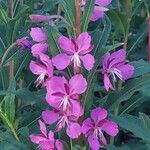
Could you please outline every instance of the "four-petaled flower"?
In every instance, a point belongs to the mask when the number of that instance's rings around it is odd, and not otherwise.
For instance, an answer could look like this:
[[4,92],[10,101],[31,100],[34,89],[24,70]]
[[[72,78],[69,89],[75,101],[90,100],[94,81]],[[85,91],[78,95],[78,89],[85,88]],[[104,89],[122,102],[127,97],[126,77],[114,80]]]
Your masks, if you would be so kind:
[[46,53],[48,49],[47,38],[47,37],[43,29],[41,28],[35,27],[37,28],[31,28],[31,30],[30,35],[35,42],[38,42],[32,46],[31,48],[32,52],[31,50],[33,56],[38,57],[39,57],[41,53]]
[[74,68],[81,67],[82,62],[83,64],[83,65],[88,71],[92,69],[95,61],[94,57],[90,54],[88,53],[92,51],[93,47],[93,45],[91,43],[91,39],[90,35],[86,32],[83,33],[81,33],[76,40],[70,39],[64,36],[61,36],[59,39],[59,45],[61,49],[63,49],[66,54],[59,54],[52,59],[52,61],[58,70],[62,70],[66,68],[69,64],[73,63],[74,67]]
[[63,146],[60,140],[55,140],[54,137],[54,133],[51,131],[50,130],[48,134],[46,128],[46,127],[44,123],[40,120],[37,122],[39,122],[41,134],[31,134],[30,137],[31,141],[34,143],[39,145],[39,149],[44,150],[63,150]]
[[[95,6],[92,14],[90,20],[92,21],[96,21],[101,18],[103,18],[104,15],[106,11],[108,11],[107,5],[108,6],[111,2],[113,0],[95,0]],[[87,0],[82,0],[81,3],[81,8],[84,12],[84,8]]]
[[45,122],[45,123],[50,125],[56,122],[57,122],[56,129],[56,130],[58,133],[61,129],[66,127],[66,132],[69,137],[73,139],[79,137],[81,133],[81,127],[77,122],[77,121],[79,117],[74,116],[69,113],[61,111],[55,110],[47,110],[42,112],[42,117]]
[[69,81],[69,82],[63,77],[57,77],[55,76],[51,78],[52,79],[48,81],[46,86],[47,90],[46,100],[50,106],[54,107],[55,108],[63,111],[67,111],[69,113],[75,116],[80,116],[83,114],[83,110],[82,106],[80,102],[80,94],[84,93],[86,91],[87,85],[86,79],[80,74],[73,76]]
[[118,126],[115,122],[109,121],[111,120],[106,119],[107,115],[108,115],[106,110],[102,108],[99,107],[93,110],[92,110],[91,114],[91,118],[87,118],[83,123],[82,127],[82,131],[88,139],[88,143],[89,143],[92,150],[99,150],[100,147],[102,147],[106,146],[107,142],[104,136],[103,131],[104,131],[111,136],[116,136],[118,132]]
[[32,73],[39,76],[35,82],[37,87],[38,86],[41,84],[43,86],[45,86],[47,80],[49,80],[53,75],[53,68],[51,60],[47,55],[41,53],[39,57],[40,57],[41,62],[40,63],[33,61],[31,61],[29,66]]
[[126,60],[126,51],[123,49],[122,49],[118,50],[118,51],[111,54],[108,52],[103,56],[102,67],[103,67],[102,72],[104,76],[104,86],[107,91],[110,89],[108,88],[113,89],[113,85],[112,85],[110,80],[110,76],[112,76],[113,83],[117,81],[116,77],[117,77],[121,80],[123,81],[129,79],[134,73],[134,67],[131,65],[127,64],[125,58]]

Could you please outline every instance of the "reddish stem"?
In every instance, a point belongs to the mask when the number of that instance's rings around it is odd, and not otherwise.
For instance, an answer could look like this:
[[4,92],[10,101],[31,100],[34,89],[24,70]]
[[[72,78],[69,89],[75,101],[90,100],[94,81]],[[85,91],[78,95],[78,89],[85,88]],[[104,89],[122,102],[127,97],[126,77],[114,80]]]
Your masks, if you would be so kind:
[[80,3],[81,0],[76,0],[76,36],[78,37],[80,33],[80,14],[81,10]]
[[150,17],[148,17],[148,61],[150,64]]

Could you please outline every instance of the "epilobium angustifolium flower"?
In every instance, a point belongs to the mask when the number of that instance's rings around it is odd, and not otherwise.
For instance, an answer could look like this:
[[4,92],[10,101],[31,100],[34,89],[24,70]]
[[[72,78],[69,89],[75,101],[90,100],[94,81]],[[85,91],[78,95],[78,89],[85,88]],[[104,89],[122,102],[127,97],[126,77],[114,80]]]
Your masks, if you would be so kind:
[[39,56],[40,58],[40,62],[31,61],[29,66],[31,71],[33,74],[38,75],[38,77],[36,81],[35,80],[36,86],[39,86],[40,84],[43,86],[44,86],[46,81],[50,79],[53,75],[53,68],[51,60],[46,54],[42,54],[42,52]]
[[107,91],[110,89],[113,89],[113,85],[112,85],[110,80],[110,76],[112,76],[113,83],[117,81],[117,78],[123,81],[127,80],[127,79],[131,78],[131,77],[134,73],[134,68],[133,66],[126,63],[126,51],[123,49],[122,49],[118,50],[118,51],[111,54],[108,52],[103,56],[102,67],[103,67],[102,69],[102,73],[104,76],[104,80],[103,78],[104,84],[104,86]]
[[39,134],[31,134],[30,137],[31,141],[34,143],[39,145],[38,149],[39,148],[41,150],[63,150],[63,146],[60,140],[55,140],[54,137],[54,133],[51,131],[50,130],[47,134],[47,130],[45,125],[41,120],[37,121],[39,122],[40,128],[41,133]]
[[108,114],[106,109],[101,108],[99,107],[93,110],[92,110],[91,114],[91,118],[88,118],[83,122],[82,129],[83,134],[88,138],[88,142],[92,150],[99,150],[100,147],[103,147],[107,145],[107,142],[105,137],[103,131],[110,135],[111,136],[116,136],[119,131],[118,130],[118,125],[114,122],[107,119],[106,118]]
[[70,39],[66,38],[68,37],[62,36],[60,37],[58,42],[61,49],[63,49],[65,53],[61,54],[59,54],[52,59],[52,61],[54,65],[58,70],[62,70],[69,66],[71,64],[73,64],[74,68],[84,66],[88,71],[92,69],[95,61],[94,57],[90,54],[88,54],[92,51],[93,47],[92,42],[91,44],[91,39],[90,35],[86,32],[82,33],[81,33],[76,40]]
[[51,80],[47,82],[47,89],[46,100],[49,105],[55,108],[60,110],[65,111],[75,116],[80,116],[83,114],[83,110],[82,106],[80,102],[80,94],[84,93],[86,91],[87,85],[86,79],[80,74],[73,76],[69,81],[69,82],[63,77],[56,77],[56,76],[51,78]]
[[57,123],[56,128],[56,132],[59,132],[62,128],[66,128],[66,132],[69,137],[73,139],[79,137],[81,133],[81,128],[79,124],[77,122],[79,117],[77,117],[73,115],[70,113],[63,111],[53,110],[49,111],[51,110],[45,110],[47,111],[43,111],[42,116],[42,117],[45,122],[45,123],[50,125],[55,123],[56,121]]

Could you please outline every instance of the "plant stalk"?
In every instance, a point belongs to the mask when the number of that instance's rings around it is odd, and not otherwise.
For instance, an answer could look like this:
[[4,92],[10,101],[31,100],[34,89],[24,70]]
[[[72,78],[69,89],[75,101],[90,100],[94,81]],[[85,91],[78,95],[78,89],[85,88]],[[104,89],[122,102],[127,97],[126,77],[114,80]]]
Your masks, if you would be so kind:
[[78,37],[80,33],[81,29],[80,26],[81,28],[80,24],[81,25],[80,19],[81,15],[80,17],[81,9],[80,4],[81,0],[76,0],[76,37]]

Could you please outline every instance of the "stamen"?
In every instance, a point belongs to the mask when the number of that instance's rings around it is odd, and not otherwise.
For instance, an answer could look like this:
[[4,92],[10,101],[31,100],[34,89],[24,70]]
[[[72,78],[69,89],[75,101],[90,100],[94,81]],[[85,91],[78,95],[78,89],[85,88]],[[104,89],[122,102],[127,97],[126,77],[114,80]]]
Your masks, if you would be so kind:
[[[110,73],[112,74],[113,77],[113,81],[116,82],[117,80],[116,80],[116,76],[117,76],[120,80],[123,80],[123,77],[122,78],[121,71],[115,68],[112,69]],[[117,75],[115,76],[115,75]]]
[[41,73],[37,79],[36,78],[35,84],[36,82],[36,87],[40,85],[41,83],[43,85],[44,84],[44,80],[46,75],[45,73]]
[[59,106],[60,109],[61,105],[63,107],[63,111],[66,111],[68,104],[70,107],[70,105],[69,101],[68,96],[65,95],[62,100]]
[[80,58],[78,54],[79,53],[75,53],[72,58],[71,61],[73,61],[74,65],[74,67],[81,67],[81,63]]

